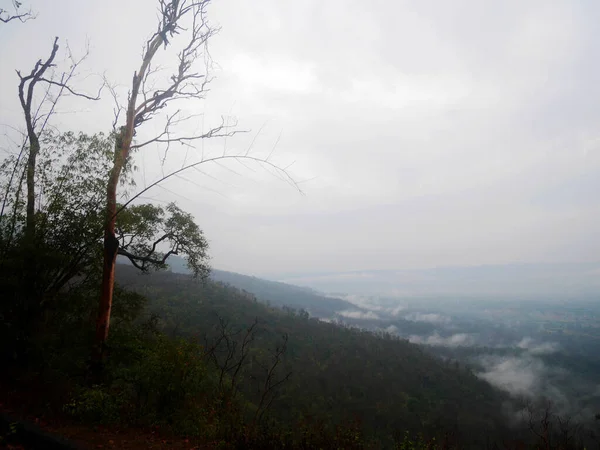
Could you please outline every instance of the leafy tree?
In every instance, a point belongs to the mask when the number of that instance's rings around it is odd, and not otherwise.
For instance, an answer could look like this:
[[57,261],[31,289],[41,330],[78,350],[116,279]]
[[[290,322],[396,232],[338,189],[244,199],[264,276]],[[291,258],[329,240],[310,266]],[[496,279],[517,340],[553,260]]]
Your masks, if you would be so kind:
[[[48,259],[52,252],[43,250],[49,243],[47,236],[52,224],[41,224],[36,215],[41,212],[40,201],[41,197],[38,192],[38,175],[47,171],[46,167],[40,172],[37,166],[45,131],[60,98],[67,94],[91,100],[98,100],[100,91],[96,97],[78,92],[71,86],[77,70],[88,54],[77,60],[68,51],[69,68],[61,73],[57,70],[55,61],[59,48],[57,36],[47,59],[39,59],[30,71],[23,73],[17,69],[17,74],[19,78],[18,95],[25,122],[25,131],[20,151],[16,157],[6,159],[1,167],[4,174],[4,196],[0,210],[0,223],[2,227],[2,253],[19,248],[19,256],[18,273],[7,271],[12,277],[13,289],[8,290],[9,297],[18,297],[18,308],[11,310],[11,314],[19,316],[19,327],[28,333],[28,326],[35,320],[24,320],[28,317],[36,318],[41,305],[46,301],[46,293],[51,299],[72,276],[73,265],[67,264],[66,272],[60,273],[45,269],[46,264],[53,268],[55,262],[61,270],[66,268],[53,259]],[[15,19],[23,21],[31,17],[31,12],[19,14],[20,2],[14,1],[13,5],[17,13],[11,17],[6,10],[0,10],[0,19],[5,22]],[[43,225],[42,231],[36,228]]]
[[[8,156],[0,167],[0,184],[5,194],[3,201],[5,212],[0,218],[0,287],[4,294],[2,298],[2,313],[6,323],[13,323],[13,333],[23,334],[21,341],[33,330],[40,315],[68,292],[91,280],[98,282],[101,271],[101,240],[105,213],[103,192],[112,163],[114,134],[53,133],[47,132],[42,137],[36,165],[35,178],[38,187],[35,198],[34,236],[28,234],[27,203],[24,199],[26,188],[22,183],[13,183],[11,179],[14,171],[24,173],[29,162],[17,156]],[[207,273],[207,242],[192,216],[171,203],[165,208],[148,205],[132,205],[122,210],[117,221],[117,237],[122,243],[119,251],[142,269],[165,266],[164,261],[169,255],[182,252],[187,254],[190,268],[203,278]],[[132,175],[135,167],[126,162],[120,182],[124,197],[134,186]]]
[[26,332],[48,305],[52,304],[63,290],[75,279],[98,269],[98,237],[101,230],[102,204],[101,186],[105,183],[103,169],[107,164],[110,155],[111,137],[101,134],[93,136],[70,133],[59,134],[45,133],[41,140],[42,144],[36,165],[35,178],[39,188],[34,199],[33,236],[27,233],[27,202],[23,200],[25,188],[22,183],[12,183],[11,177],[14,171],[24,173],[28,166],[28,162],[16,156],[7,157],[0,168],[0,178],[4,193],[4,213],[0,218],[0,245],[2,289],[4,293],[2,305],[4,313]]
[[[206,252],[208,244],[192,215],[183,211],[174,203],[170,203],[166,208],[150,204],[134,205],[122,211],[117,218],[115,233],[119,241],[118,254],[127,257],[134,266],[143,271],[153,269],[166,268],[166,262],[169,256],[181,253],[188,255],[188,265],[195,276],[204,279],[208,276],[209,268],[206,263],[208,256]],[[168,250],[162,252],[158,250],[160,245],[167,246]]]

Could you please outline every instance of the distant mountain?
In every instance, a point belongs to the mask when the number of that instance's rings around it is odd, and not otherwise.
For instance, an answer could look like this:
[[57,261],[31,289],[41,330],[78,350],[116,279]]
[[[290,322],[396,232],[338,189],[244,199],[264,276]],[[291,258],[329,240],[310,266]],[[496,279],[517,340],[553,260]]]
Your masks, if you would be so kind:
[[273,278],[284,282],[316,289],[322,292],[341,292],[362,295],[373,295],[397,297],[433,297],[442,296],[488,297],[559,298],[600,296],[600,263],[579,263],[577,264],[531,264],[497,265],[466,267],[449,267],[415,270],[399,270],[336,272],[273,276]]
[[[343,299],[345,295],[399,298],[443,298],[530,299],[539,298],[544,300],[578,298],[600,298],[600,263],[566,263],[562,264],[530,264],[492,265],[465,267],[448,267],[407,270],[373,270],[338,272],[275,275],[268,277],[278,282],[213,269],[211,278],[248,291],[260,298],[275,304],[309,309],[311,313],[321,317],[331,317],[330,313],[350,309],[361,309]],[[169,261],[172,272],[189,273],[184,259],[172,256]],[[330,298],[329,295],[342,298]]]
[[[213,281],[221,282],[254,294],[260,301],[267,302],[274,306],[286,306],[296,309],[305,309],[313,316],[321,318],[330,318],[337,312],[347,310],[360,311],[362,309],[349,302],[338,298],[333,298],[325,296],[308,287],[302,287],[284,283],[266,280],[251,276],[213,269],[210,276]],[[184,259],[176,256],[171,256],[168,261],[170,269],[173,273],[191,274]]]

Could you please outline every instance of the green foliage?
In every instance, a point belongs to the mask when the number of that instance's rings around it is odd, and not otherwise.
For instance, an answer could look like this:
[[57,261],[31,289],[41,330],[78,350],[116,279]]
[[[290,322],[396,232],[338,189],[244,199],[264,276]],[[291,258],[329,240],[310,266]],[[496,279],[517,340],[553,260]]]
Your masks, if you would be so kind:
[[26,335],[37,326],[44,311],[52,307],[74,280],[81,281],[83,277],[93,274],[100,266],[100,243],[103,215],[103,185],[108,175],[106,162],[112,145],[111,135],[98,134],[93,136],[70,133],[46,133],[41,140],[42,147],[36,167],[35,234],[31,239],[25,240],[25,212],[23,179],[25,158],[7,157],[0,168],[0,182],[3,195],[0,219],[0,291],[5,299],[0,306],[0,313]]
[[[215,380],[204,362],[202,348],[198,345],[182,339],[171,339],[159,333],[144,333],[142,328],[138,328],[133,334],[115,333],[115,337],[111,339],[111,348],[116,357],[108,369],[105,385],[78,388],[71,399],[64,407],[64,411],[83,422],[107,424],[121,422],[139,425],[168,427],[181,434],[198,435],[201,431],[206,435],[214,425],[216,413],[217,397]],[[123,350],[130,359],[125,363],[124,357]]]
[[379,336],[363,331],[322,322],[257,302],[254,296],[218,283],[197,284],[189,277],[162,272],[139,276],[129,267],[119,266],[118,278],[149,298],[149,309],[161,317],[160,326],[168,334],[176,333],[185,336],[197,336],[210,342],[219,336],[218,316],[223,318],[233,330],[242,330],[258,316],[260,328],[253,343],[249,364],[243,368],[243,380],[240,384],[241,392],[246,400],[255,405],[259,404],[268,357],[279,344],[282,334],[289,336],[287,351],[278,369],[280,377],[292,371],[291,378],[280,386],[270,409],[270,418],[281,424],[298,422],[308,416],[331,425],[327,433],[333,433],[334,427],[360,417],[366,434],[387,439],[398,429],[430,435],[460,427],[471,439],[484,442],[488,435],[501,435],[503,419],[499,405],[505,397],[468,371],[433,358],[414,345],[388,335]]
[[138,402],[138,413],[142,411],[153,421],[165,420],[172,423],[177,419],[177,412],[193,405],[203,393],[210,392],[215,386],[214,380],[209,377],[203,358],[202,348],[196,344],[182,339],[171,339],[159,334],[152,343],[142,350],[136,362],[126,370],[125,377],[131,385]]
[[397,439],[396,446],[396,450],[427,450],[446,449],[448,450],[461,448],[451,444],[448,441],[438,442],[435,437],[428,439],[423,436],[424,435],[411,436],[409,432],[405,432],[404,434],[400,434]]
[[[35,236],[25,238],[25,192],[24,179],[26,158],[22,155],[7,157],[0,165],[0,189],[2,193],[0,218],[0,354],[26,363],[39,360],[41,348],[34,341],[41,328],[67,328],[76,322],[79,330],[83,314],[88,333],[80,341],[89,345],[88,334],[94,328],[90,323],[98,299],[73,302],[72,298],[92,299],[99,285],[102,266],[102,241],[105,216],[106,187],[113,159],[115,140],[114,134],[48,133],[41,136],[41,148],[36,164]],[[208,273],[207,242],[193,218],[173,203],[164,208],[147,205],[134,205],[121,211],[118,217],[118,224],[124,232],[119,237],[122,249],[137,258],[155,261],[166,255],[160,250],[165,244],[170,246],[169,252],[187,254],[189,263],[195,273],[203,277]],[[132,176],[135,167],[127,160],[121,178],[123,196],[134,186]],[[49,332],[54,338],[61,334],[54,331]],[[63,322],[51,322],[58,316]]]
[[[208,243],[199,227],[195,222],[192,215],[183,211],[175,203],[169,203],[166,208],[150,204],[134,205],[120,211],[117,220],[116,230],[120,242],[119,253],[129,258],[136,267],[145,271],[156,269],[167,268],[166,261],[168,256],[182,253],[187,255],[187,264],[194,275],[204,280],[208,276],[209,268],[206,262],[208,258]],[[168,247],[168,251],[159,251],[159,245]]]
[[[137,276],[131,267],[119,266],[122,280],[139,292],[116,289],[112,330],[109,343],[109,360],[103,383],[90,386],[83,377],[93,320],[97,280],[80,284],[55,306],[48,321],[58,326],[40,327],[39,348],[45,362],[44,378],[57,386],[68,382],[71,395],[55,407],[84,423],[155,427],[181,435],[194,436],[210,448],[365,449],[393,448],[408,450],[482,448],[485,442],[477,436],[501,437],[487,408],[484,386],[468,375],[434,360],[408,343],[386,336],[380,336],[317,321],[258,303],[248,294],[216,283],[196,284],[189,278],[161,272]],[[283,331],[289,334],[288,350],[274,372],[277,380],[291,369],[294,375],[277,389],[263,421],[254,420],[273,355]],[[455,418],[462,434],[451,441],[445,431]],[[256,316],[261,318],[247,342],[246,353],[242,350],[244,339]],[[455,416],[440,417],[439,412],[460,401],[453,411]],[[170,313],[159,319],[152,311]],[[549,448],[565,448],[558,441]],[[149,304],[141,292],[151,297]],[[241,363],[224,365],[227,360]]]
[[123,405],[125,400],[121,393],[109,392],[104,386],[93,386],[91,387],[83,387],[78,390],[71,401],[64,406],[64,411],[80,420],[99,423],[116,423],[120,418]]

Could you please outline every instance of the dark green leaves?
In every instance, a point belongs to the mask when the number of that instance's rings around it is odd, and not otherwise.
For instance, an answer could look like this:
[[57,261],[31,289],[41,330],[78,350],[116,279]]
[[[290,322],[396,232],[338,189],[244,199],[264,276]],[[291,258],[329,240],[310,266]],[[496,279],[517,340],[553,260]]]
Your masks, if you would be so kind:
[[166,268],[166,259],[171,255],[187,255],[188,266],[195,276],[205,279],[209,273],[207,249],[208,243],[199,227],[195,222],[192,215],[183,211],[174,203],[170,203],[166,208],[150,204],[134,205],[122,210],[117,217],[117,223],[116,230],[120,245],[119,254],[128,258],[133,265],[142,270]]

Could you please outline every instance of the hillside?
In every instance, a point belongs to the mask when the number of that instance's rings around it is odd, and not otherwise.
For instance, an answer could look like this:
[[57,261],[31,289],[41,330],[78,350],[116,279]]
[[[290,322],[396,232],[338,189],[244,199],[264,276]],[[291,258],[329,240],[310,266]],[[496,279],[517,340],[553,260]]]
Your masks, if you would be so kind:
[[[458,433],[466,439],[481,443],[491,436],[502,435],[501,403],[505,397],[467,370],[434,358],[415,345],[388,335],[377,336],[371,333],[311,319],[306,315],[271,307],[260,302],[253,296],[218,282],[209,282],[204,286],[185,275],[163,272],[141,275],[128,266],[119,266],[118,279],[120,283],[145,295],[150,299],[149,309],[161,317],[161,324],[167,334],[211,336],[220,317],[234,329],[243,330],[258,318],[260,330],[254,342],[257,354],[268,352],[280,345],[282,335],[288,336],[287,349],[279,377],[291,372],[289,380],[282,384],[273,407],[274,418],[286,421],[307,417],[313,417],[332,423],[358,418],[371,432],[390,440],[393,433],[400,430],[422,431],[430,434],[448,430]],[[248,398],[256,400],[254,383],[249,382],[242,388]],[[249,381],[253,378],[252,369],[248,369]],[[279,303],[286,303],[286,298],[280,298]]]
[[[337,312],[350,309],[361,311],[360,308],[344,300],[325,296],[309,288],[297,286],[290,284],[266,280],[259,278],[216,269],[212,269],[210,276],[211,280],[228,284],[234,287],[254,294],[259,300],[275,306],[285,306],[297,309],[305,309],[312,316],[323,318],[332,317]],[[168,261],[171,271],[175,273],[189,274],[185,261],[181,257],[171,256]]]

